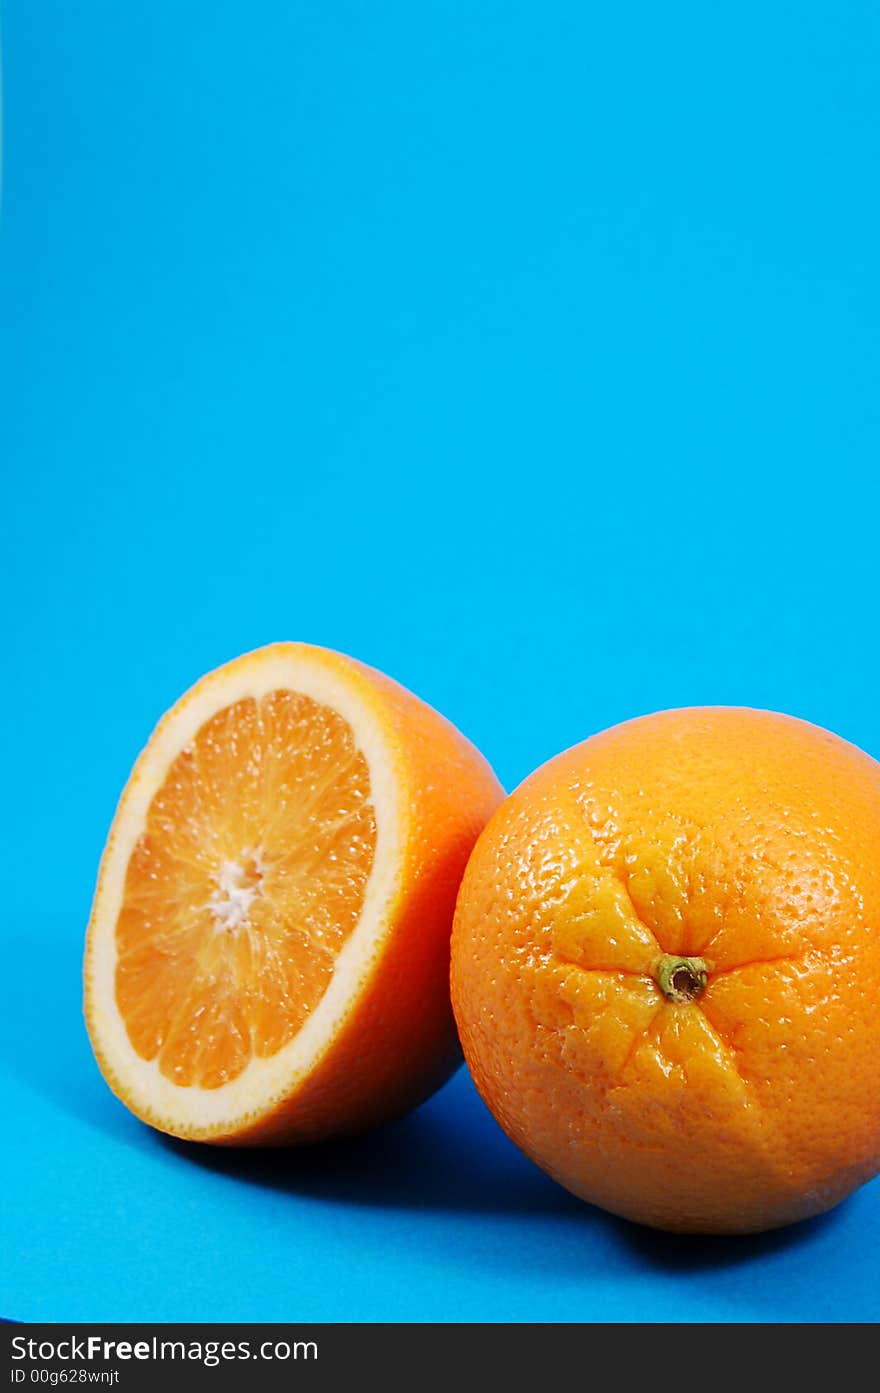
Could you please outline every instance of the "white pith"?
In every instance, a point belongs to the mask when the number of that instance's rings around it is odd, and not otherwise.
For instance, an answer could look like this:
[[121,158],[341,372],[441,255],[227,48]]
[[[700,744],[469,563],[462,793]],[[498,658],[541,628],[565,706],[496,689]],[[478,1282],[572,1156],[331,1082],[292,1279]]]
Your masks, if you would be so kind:
[[[259,884],[242,884],[245,874],[244,867],[237,861],[229,860],[222,862],[215,877],[215,889],[207,903],[207,907],[215,918],[217,930],[234,930],[248,926],[250,907],[259,892]],[[258,872],[261,868],[261,857],[259,851],[253,853],[248,851],[242,854],[242,861],[252,860]]]
[[[136,1111],[170,1129],[218,1131],[231,1130],[294,1091],[299,1081],[309,1074],[336,1033],[380,953],[395,892],[403,836],[398,778],[385,731],[353,678],[306,649],[260,651],[232,667],[210,674],[178,704],[155,732],[118,809],[102,865],[89,934],[86,975],[90,1030],[98,1053]],[[270,1059],[253,1058],[237,1078],[216,1089],[177,1085],[161,1074],[157,1060],[145,1061],[132,1047],[116,1002],[115,977],[117,958],[115,928],[122,905],[127,864],[144,827],[148,806],[163,784],[171,762],[215,713],[243,699],[258,699],[280,689],[296,691],[335,710],[350,726],[355,744],[367,761],[376,825],[375,852],[358,925],[339,952],[327,991],[294,1038]],[[244,926],[255,889],[241,884],[242,866],[228,861],[219,871],[211,903],[219,931]]]

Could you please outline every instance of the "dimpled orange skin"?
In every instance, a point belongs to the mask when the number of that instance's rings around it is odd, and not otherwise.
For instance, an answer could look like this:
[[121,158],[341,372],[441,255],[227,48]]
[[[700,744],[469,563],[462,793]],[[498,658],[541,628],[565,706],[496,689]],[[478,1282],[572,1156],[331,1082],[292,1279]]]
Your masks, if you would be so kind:
[[[615,727],[556,757],[523,783],[492,817],[474,848],[459,894],[452,945],[452,1000],[467,1061],[483,1098],[503,1128],[525,1153],[576,1195],[634,1221],[670,1231],[733,1233],[767,1230],[826,1211],[880,1169],[880,777],[880,764],[827,731],[784,715],[737,708],[696,708],[659,713]],[[660,984],[662,964],[681,956],[705,963],[705,986],[692,1000],[670,1000]]]

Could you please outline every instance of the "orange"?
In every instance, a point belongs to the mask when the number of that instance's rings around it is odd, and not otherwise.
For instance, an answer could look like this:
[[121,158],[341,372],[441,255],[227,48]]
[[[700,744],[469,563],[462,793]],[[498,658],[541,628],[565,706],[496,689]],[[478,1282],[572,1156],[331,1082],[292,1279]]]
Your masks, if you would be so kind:
[[880,1169],[880,765],[825,730],[783,715],[744,709],[708,708],[665,712],[619,725],[558,756],[529,778],[496,812],[476,844],[460,890],[451,946],[453,1002],[467,1061],[485,1102],[511,1137],[530,1157],[575,1194],[624,1217],[662,1229],[717,1233],[765,1230],[826,1211]]
[[85,1018],[98,1063],[112,1090],[143,1120],[178,1137],[226,1143],[293,1143],[351,1132],[390,1117],[421,1101],[446,1079],[460,1058],[449,998],[449,936],[458,884],[474,840],[504,794],[484,759],[444,718],[388,678],[343,655],[303,644],[281,643],[239,658],[200,680],[163,718],[136,764],[120,801],[101,863],[85,957]]

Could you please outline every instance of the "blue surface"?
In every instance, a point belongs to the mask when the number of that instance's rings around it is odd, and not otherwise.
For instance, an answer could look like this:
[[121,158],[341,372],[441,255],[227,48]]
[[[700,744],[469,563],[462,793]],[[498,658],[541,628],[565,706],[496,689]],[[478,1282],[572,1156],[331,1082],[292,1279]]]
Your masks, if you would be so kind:
[[483,1110],[464,1074],[404,1124],[357,1144],[269,1161],[185,1150],[143,1129],[110,1097],[92,1063],[80,1018],[80,952],[98,858],[123,779],[157,717],[204,669],[273,638],[303,638],[346,650],[388,671],[444,711],[482,747],[508,788],[557,751],[609,723],[657,708],[705,701],[769,706],[818,721],[880,756],[878,624],[879,17],[875,5],[647,3],[318,4],[8,0],[4,7],[4,179],[2,229],[3,707],[4,986],[1,1312],[24,1318],[620,1319],[858,1319],[879,1315],[880,1185],[870,1185],[828,1219],[764,1239],[703,1243],[653,1236],[577,1204],[519,1156]]

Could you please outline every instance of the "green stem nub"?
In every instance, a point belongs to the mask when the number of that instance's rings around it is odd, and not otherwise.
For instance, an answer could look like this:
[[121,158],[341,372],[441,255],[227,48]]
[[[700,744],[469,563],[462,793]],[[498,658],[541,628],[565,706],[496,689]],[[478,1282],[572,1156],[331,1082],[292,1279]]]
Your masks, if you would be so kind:
[[664,954],[657,959],[654,968],[654,976],[660,988],[669,1001],[680,1004],[690,1003],[700,996],[707,984],[709,965],[704,959],[695,957],[683,957]]

